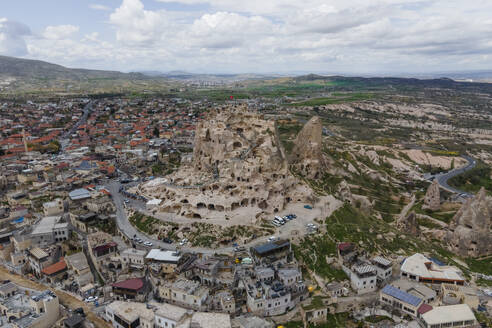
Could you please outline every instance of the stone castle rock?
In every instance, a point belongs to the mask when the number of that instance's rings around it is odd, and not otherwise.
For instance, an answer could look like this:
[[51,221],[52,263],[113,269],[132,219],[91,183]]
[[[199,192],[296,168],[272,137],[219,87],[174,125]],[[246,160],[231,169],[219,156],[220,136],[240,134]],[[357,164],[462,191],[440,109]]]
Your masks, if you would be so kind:
[[487,195],[483,187],[473,198],[467,200],[456,214],[451,223],[446,238],[451,250],[462,256],[467,256],[476,257],[490,255],[492,254],[492,233],[491,229],[492,219],[492,197]]
[[307,122],[297,136],[294,142],[294,146],[290,158],[290,162],[294,169],[299,172],[304,176],[311,179],[319,178],[322,173],[322,170],[327,166],[322,152],[322,131],[323,129],[321,120],[318,116],[314,116]]
[[433,211],[438,211],[440,208],[440,192],[439,185],[437,180],[434,180],[430,186],[428,187],[424,200],[424,204],[422,208],[425,209],[429,209]]
[[276,132],[275,121],[266,119],[260,114],[241,108],[226,108],[210,112],[207,120],[200,122],[197,126],[195,136],[195,146],[191,163],[183,165],[175,172],[163,179],[157,179],[139,186],[139,192],[149,198],[156,198],[162,200],[159,210],[193,218],[201,218],[214,216],[221,212],[243,210],[256,217],[262,213],[275,213],[284,209],[289,202],[304,202],[312,203],[316,198],[310,188],[291,174]]

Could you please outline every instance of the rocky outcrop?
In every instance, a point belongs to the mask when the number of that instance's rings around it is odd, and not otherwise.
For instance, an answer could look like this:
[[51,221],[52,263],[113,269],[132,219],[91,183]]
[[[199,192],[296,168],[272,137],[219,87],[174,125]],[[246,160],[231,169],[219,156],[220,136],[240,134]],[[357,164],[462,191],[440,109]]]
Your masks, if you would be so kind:
[[420,235],[420,230],[415,212],[411,211],[405,218],[400,220],[398,224],[401,230],[406,233],[411,235],[416,236]]
[[450,229],[446,236],[447,241],[451,250],[463,256],[468,256],[477,257],[492,254],[492,233],[491,229],[492,211],[492,197],[487,196],[485,189],[483,187],[472,199],[468,199],[454,217],[449,227]]
[[337,186],[337,192],[336,194],[339,199],[344,202],[353,203],[354,199],[351,191],[349,186],[345,180],[342,180]]
[[266,119],[257,113],[243,108],[224,108],[209,113],[208,119],[200,122],[197,126],[195,134],[195,144],[192,162],[183,165],[175,172],[163,179],[156,179],[138,187],[140,193],[150,199],[157,198],[162,200],[160,210],[191,218],[206,218],[224,216],[233,211],[243,211],[253,218],[263,213],[275,213],[284,209],[289,202],[314,203],[315,197],[310,188],[291,174],[287,162],[284,158],[279,144],[274,121]]
[[428,187],[424,200],[424,204],[422,208],[425,209],[429,209],[433,211],[438,211],[440,208],[440,192],[439,185],[437,181],[438,180],[434,180],[430,186]]
[[318,116],[314,116],[307,122],[297,136],[294,142],[294,145],[290,159],[290,162],[295,170],[301,173],[305,177],[313,179],[320,177],[323,169],[326,166],[322,151],[322,129],[323,129],[321,120]]

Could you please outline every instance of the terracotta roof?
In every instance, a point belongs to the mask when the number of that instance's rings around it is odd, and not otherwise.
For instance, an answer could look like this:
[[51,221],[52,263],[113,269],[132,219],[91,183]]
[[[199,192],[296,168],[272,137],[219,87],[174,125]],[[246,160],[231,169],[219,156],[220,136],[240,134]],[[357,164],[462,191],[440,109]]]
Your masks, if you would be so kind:
[[424,313],[428,312],[434,308],[430,305],[424,303],[424,304],[421,305],[418,309],[418,313],[420,314],[424,314]]
[[63,257],[62,257],[59,262],[53,264],[43,269],[42,272],[43,273],[47,275],[51,275],[57,273],[66,269],[67,267],[66,262],[65,262]]
[[144,284],[143,279],[139,278],[131,278],[133,279],[129,279],[112,284],[113,287],[126,289],[133,290],[138,290],[142,288]]
[[342,242],[337,245],[338,249],[342,251],[349,249],[352,247],[352,244],[347,242]]

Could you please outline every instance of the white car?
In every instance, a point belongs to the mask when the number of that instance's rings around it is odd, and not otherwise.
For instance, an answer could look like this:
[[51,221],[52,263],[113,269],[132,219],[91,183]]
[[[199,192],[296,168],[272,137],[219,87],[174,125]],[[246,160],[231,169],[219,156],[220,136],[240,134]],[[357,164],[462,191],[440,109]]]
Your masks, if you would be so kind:
[[84,301],[89,303],[90,302],[94,302],[98,300],[98,297],[96,296],[89,296],[89,297],[84,300]]
[[272,242],[277,240],[277,237],[273,236],[270,236],[268,239],[269,242]]
[[145,244],[144,245],[149,247],[153,246],[153,243],[148,241],[147,241],[143,243]]
[[186,239],[183,239],[180,243],[179,242],[180,246],[184,246],[188,241],[188,239],[184,238]]

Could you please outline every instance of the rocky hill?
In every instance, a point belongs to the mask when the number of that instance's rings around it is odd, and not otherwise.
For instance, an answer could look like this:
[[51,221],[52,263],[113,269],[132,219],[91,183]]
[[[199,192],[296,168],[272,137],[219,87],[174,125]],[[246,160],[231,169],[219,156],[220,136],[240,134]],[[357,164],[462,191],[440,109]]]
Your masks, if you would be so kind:
[[304,126],[295,139],[290,161],[296,171],[300,172],[302,175],[312,179],[320,177],[325,166],[325,161],[322,155],[322,124],[321,120],[318,116],[314,116]]
[[275,121],[266,119],[258,113],[249,111],[244,108],[225,108],[211,112],[207,120],[199,123],[196,130],[195,144],[192,162],[184,165],[176,172],[162,179],[145,184],[139,187],[141,193],[150,198],[162,199],[161,210],[193,218],[201,218],[215,216],[220,212],[227,213],[242,209],[252,213],[257,217],[263,213],[275,213],[283,210],[287,204],[292,202],[311,203],[315,201],[314,191],[291,174],[276,132]]
[[144,79],[147,77],[140,73],[125,73],[114,71],[93,70],[83,69],[73,69],[58,65],[42,61],[17,58],[14,57],[0,56],[0,76],[6,76],[15,78],[32,79],[47,79],[76,80],[99,79]]
[[491,229],[492,219],[492,197],[487,196],[485,189],[483,187],[480,192],[466,202],[456,214],[450,226],[450,230],[446,238],[452,250],[463,256],[471,256],[473,257],[484,256],[492,254],[492,233]]

